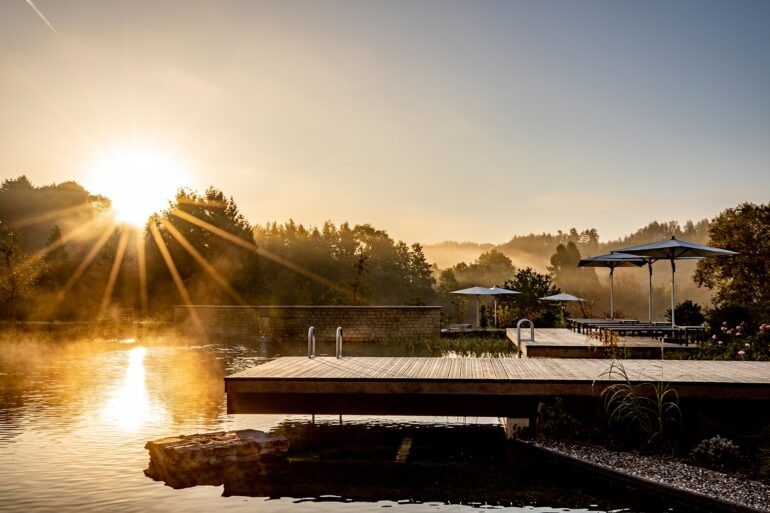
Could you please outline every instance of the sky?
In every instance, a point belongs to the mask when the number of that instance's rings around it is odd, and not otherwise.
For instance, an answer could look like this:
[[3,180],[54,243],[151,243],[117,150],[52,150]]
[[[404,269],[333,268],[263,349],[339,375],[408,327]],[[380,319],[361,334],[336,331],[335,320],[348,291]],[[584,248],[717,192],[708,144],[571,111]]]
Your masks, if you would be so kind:
[[[700,220],[743,202],[767,203],[770,190],[770,2],[762,1],[401,1],[67,0],[0,1],[0,179],[26,174],[35,185],[73,180],[93,186],[96,163],[116,148],[140,148],[163,155],[179,184],[200,190],[212,185],[231,195],[252,224],[292,219],[310,226],[332,222],[370,223],[403,241],[427,243],[450,240],[504,243],[513,235],[595,227],[604,241],[628,234],[654,220]],[[120,170],[134,178],[140,195],[145,178]]]

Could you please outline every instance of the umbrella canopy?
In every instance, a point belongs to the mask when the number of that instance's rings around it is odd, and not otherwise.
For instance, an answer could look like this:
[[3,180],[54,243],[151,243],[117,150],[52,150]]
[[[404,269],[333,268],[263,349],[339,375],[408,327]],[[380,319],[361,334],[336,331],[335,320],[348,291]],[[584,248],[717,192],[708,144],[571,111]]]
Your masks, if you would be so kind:
[[566,302],[585,302],[586,300],[582,298],[566,293],[557,294],[540,298],[538,299],[547,301],[560,302],[561,304],[561,311],[563,319],[566,323]]
[[582,259],[578,262],[578,267],[602,267],[609,268],[610,285],[610,317],[614,320],[614,279],[613,277],[615,268],[620,267],[641,267],[648,261],[639,256],[625,253],[609,253],[603,255]]
[[582,298],[566,293],[558,294],[540,298],[538,299],[552,301],[577,302],[585,302],[586,300]]
[[700,244],[679,240],[672,236],[671,239],[653,243],[629,247],[618,250],[620,252],[644,257],[654,260],[669,260],[671,263],[672,277],[671,298],[671,316],[672,326],[675,326],[675,286],[674,282],[675,272],[675,260],[701,258],[722,255],[734,255],[738,253],[724,249],[712,247]]
[[492,295],[502,295],[521,294],[521,292],[509,289],[502,288],[497,286],[495,286],[487,290],[491,291]]
[[[520,292],[495,286],[496,287],[489,288],[478,286],[477,286],[450,292],[453,294],[474,295],[476,296],[477,315],[477,327],[480,327],[479,310],[479,296],[484,295],[489,295],[494,296],[501,295],[520,294]],[[495,296],[495,326],[497,326],[497,314],[496,309],[497,305],[497,301]]]
[[473,287],[450,292],[453,294],[478,295],[492,295],[491,289],[486,287],[475,286]]

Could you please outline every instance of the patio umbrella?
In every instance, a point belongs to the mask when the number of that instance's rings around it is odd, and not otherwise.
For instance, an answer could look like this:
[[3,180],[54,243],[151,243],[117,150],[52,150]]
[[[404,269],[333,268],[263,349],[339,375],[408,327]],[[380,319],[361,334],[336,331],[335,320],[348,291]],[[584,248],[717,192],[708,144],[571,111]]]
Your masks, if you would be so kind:
[[553,301],[562,302],[585,302],[586,300],[582,298],[566,293],[561,293],[545,297],[539,298],[541,300]]
[[609,268],[610,286],[610,309],[611,319],[614,319],[614,281],[613,277],[615,268],[620,267],[642,267],[647,262],[644,258],[634,255],[622,253],[610,253],[598,256],[582,259],[578,262],[578,267],[604,267]]
[[479,309],[479,295],[493,295],[492,289],[484,287],[477,286],[450,292],[454,294],[472,295],[476,296],[476,307],[477,313],[476,317],[477,323],[477,328],[480,328]]
[[582,298],[566,293],[561,293],[553,295],[539,298],[541,300],[552,301],[561,303],[562,316],[565,317],[565,302],[585,302],[586,300]]
[[679,240],[672,236],[671,239],[658,242],[619,249],[618,252],[626,253],[645,257],[650,259],[650,267],[653,260],[668,260],[671,262],[672,278],[671,287],[671,318],[672,326],[675,326],[675,286],[674,282],[675,272],[675,260],[701,258],[720,255],[734,255],[738,253],[732,251]]
[[521,294],[521,292],[509,289],[502,288],[497,286],[495,286],[489,289],[493,295],[494,301],[494,324],[497,329],[497,295],[510,295]]

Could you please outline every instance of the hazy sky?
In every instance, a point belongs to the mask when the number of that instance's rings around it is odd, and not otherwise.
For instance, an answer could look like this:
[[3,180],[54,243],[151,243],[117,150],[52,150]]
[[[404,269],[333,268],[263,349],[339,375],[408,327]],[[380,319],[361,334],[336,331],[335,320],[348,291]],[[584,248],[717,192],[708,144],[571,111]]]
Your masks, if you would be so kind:
[[332,221],[370,222],[399,239],[429,243],[447,239],[501,242],[516,234],[595,226],[604,240],[633,231],[652,220],[701,219],[744,201],[770,201],[770,1],[641,1],[388,1],[375,2],[291,1],[33,0],[52,26],[48,26],[26,0],[0,1],[0,179],[25,174],[36,184],[86,179],[86,171],[97,155],[114,145],[139,144],[174,153],[190,187],[216,186],[233,196],[251,223],[292,219],[309,225]]

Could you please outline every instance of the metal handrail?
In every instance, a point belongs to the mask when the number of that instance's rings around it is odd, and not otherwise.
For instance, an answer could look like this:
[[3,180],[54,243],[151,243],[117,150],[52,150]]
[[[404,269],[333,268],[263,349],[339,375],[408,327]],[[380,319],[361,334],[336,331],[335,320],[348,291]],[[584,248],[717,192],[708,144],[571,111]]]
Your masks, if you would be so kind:
[[[523,318],[518,321],[516,326],[517,332],[518,357],[521,358],[522,356],[522,341],[535,341],[534,328],[534,324],[530,319]],[[524,323],[528,323],[530,328],[530,339],[521,339],[521,328]]]
[[308,358],[313,359],[315,356],[316,340],[315,329],[311,326],[308,330]]
[[336,358],[338,359],[342,358],[343,331],[342,327],[337,327],[336,334]]

